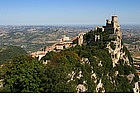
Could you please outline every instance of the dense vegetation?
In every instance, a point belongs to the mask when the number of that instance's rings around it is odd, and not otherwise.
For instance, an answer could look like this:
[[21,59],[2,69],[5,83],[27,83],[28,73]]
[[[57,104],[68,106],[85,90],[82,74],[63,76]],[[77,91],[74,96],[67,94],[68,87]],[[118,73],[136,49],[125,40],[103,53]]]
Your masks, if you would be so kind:
[[0,65],[1,65],[6,62],[6,61],[18,56],[22,55],[23,54],[27,54],[27,52],[19,47],[15,46],[2,46],[4,47],[0,47]]
[[[129,59],[131,65],[127,65],[124,60],[120,60],[118,64],[113,68],[111,56],[108,51],[109,50],[105,47],[106,42],[109,41],[109,37],[107,33],[106,36],[102,35],[102,39],[98,43],[94,43],[93,39],[94,33],[92,31],[85,35],[85,45],[81,46],[72,47],[68,49],[62,51],[58,53],[54,52],[50,52],[40,61],[37,60],[25,55],[13,59],[6,63],[2,68],[0,74],[0,79],[3,79],[3,88],[1,88],[1,92],[77,92],[77,85],[82,84],[87,88],[86,92],[97,92],[96,88],[99,82],[102,81],[103,87],[97,90],[102,93],[103,89],[106,92],[133,92],[134,83],[138,81],[138,77],[135,69],[133,65],[133,61],[128,50],[124,46],[123,50],[127,55]],[[127,77],[130,74],[134,74],[134,79],[130,82]],[[41,62],[49,60],[49,64],[45,65]],[[116,77],[116,72],[118,73]]]
[[59,53],[55,55],[53,59],[54,61],[50,63],[50,64],[46,66],[42,64],[42,61],[39,61],[30,57],[31,56],[22,56],[15,58],[11,61],[4,65],[0,73],[1,73],[0,78],[3,79],[3,88],[1,88],[1,92],[75,92],[75,87],[69,83],[67,82],[68,78],[68,72],[70,72],[75,66],[78,61],[79,63],[79,57],[74,53],[70,52],[66,52],[66,53],[59,54]]

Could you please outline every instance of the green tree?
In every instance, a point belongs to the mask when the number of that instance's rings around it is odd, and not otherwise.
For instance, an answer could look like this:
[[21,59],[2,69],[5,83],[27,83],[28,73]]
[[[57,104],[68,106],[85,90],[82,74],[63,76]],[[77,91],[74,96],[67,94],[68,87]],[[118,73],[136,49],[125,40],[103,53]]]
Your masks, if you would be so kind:
[[3,73],[2,73],[1,77],[3,80],[3,92],[43,92],[42,82],[43,72],[45,70],[45,66],[39,61],[28,56],[22,55],[24,56],[17,57],[10,61],[6,64],[4,65],[2,69],[3,69]]
[[3,64],[9,60],[14,58],[15,57],[25,54],[27,54],[27,52],[21,48],[16,46],[2,46],[4,47],[0,48],[0,65]]

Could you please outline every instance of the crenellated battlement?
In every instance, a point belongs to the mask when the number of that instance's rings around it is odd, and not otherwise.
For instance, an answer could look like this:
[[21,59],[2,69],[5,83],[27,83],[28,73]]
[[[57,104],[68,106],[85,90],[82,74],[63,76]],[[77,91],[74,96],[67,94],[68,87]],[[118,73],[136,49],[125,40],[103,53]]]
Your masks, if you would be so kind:
[[106,31],[111,31],[113,33],[117,33],[115,32],[120,31],[120,26],[118,22],[118,17],[116,16],[112,16],[112,19],[111,22],[108,18],[106,21],[106,26],[98,27],[96,27],[96,30],[99,31],[99,30],[103,32]]

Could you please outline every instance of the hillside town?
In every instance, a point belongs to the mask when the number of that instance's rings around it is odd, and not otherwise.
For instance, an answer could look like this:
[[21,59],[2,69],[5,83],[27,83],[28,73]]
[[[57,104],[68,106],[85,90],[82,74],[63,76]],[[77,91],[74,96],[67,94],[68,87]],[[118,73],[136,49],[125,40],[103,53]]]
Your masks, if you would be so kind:
[[[37,60],[41,60],[41,58],[47,54],[47,53],[52,51],[57,52],[58,52],[65,49],[69,48],[73,46],[73,47],[77,45],[82,45],[84,40],[83,41],[83,37],[85,33],[80,33],[80,34],[72,39],[71,39],[68,37],[64,35],[62,39],[61,38],[59,42],[52,45],[53,46],[48,47],[41,51],[38,51],[31,53],[31,56],[35,58],[35,57],[39,59]],[[76,44],[72,43],[76,40],[78,40],[78,44]]]

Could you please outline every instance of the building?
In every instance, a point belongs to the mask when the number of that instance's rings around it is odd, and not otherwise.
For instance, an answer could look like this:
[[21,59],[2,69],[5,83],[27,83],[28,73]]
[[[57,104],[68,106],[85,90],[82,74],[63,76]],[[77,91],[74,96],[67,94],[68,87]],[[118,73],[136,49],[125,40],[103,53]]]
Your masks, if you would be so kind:
[[120,26],[118,22],[118,17],[116,16],[112,16],[112,20],[111,22],[108,18],[106,21],[106,26],[98,27],[97,25],[96,30],[97,31],[102,31],[100,32],[109,31],[113,34],[114,34],[119,31],[120,31]]
[[35,57],[39,59],[37,60],[41,60],[41,58],[45,56],[47,52],[43,51],[36,51],[38,52],[33,52],[31,55],[34,59]]
[[[109,36],[110,40],[111,38],[116,40],[121,41],[122,37],[122,34],[119,23],[118,22],[118,17],[116,16],[112,16],[112,20],[110,21],[108,18],[106,21],[106,26],[98,27],[98,26],[94,29],[98,32],[109,32],[110,35]],[[98,35],[95,35],[95,42],[99,40],[100,39],[100,35],[96,34]],[[120,45],[120,42],[119,43]]]
[[[49,52],[53,51],[58,52],[65,49],[69,48],[76,45],[81,45],[79,46],[83,45],[84,41],[84,37],[85,33],[80,33],[78,36],[73,39],[71,39],[68,37],[64,35],[63,36],[62,40],[61,38],[59,42],[52,45],[53,46],[47,47],[43,50],[45,51],[39,51],[31,53],[31,56],[35,58],[35,57],[39,59],[37,60],[41,60],[42,56],[43,57]],[[76,44],[72,43],[76,40]],[[99,39],[99,36],[97,36],[97,39]]]
[[55,50],[58,51],[63,50],[65,47],[64,43],[59,43],[55,45]]
[[60,42],[55,44],[54,46],[54,50],[58,51],[68,48],[72,46],[73,42],[70,38],[65,36],[64,34],[62,39],[60,39]]
[[106,20],[106,26],[104,26],[105,31],[110,31],[114,34],[118,31],[120,31],[120,26],[118,22],[118,17],[116,16],[112,16],[112,21],[108,20]]
[[63,35],[63,38],[59,41],[61,42],[70,41],[70,38],[68,37],[65,36],[67,35]]

